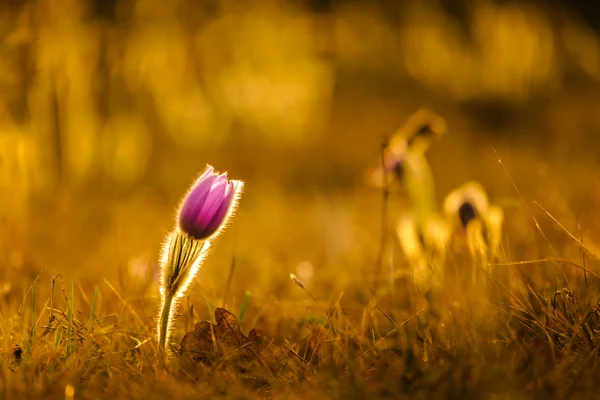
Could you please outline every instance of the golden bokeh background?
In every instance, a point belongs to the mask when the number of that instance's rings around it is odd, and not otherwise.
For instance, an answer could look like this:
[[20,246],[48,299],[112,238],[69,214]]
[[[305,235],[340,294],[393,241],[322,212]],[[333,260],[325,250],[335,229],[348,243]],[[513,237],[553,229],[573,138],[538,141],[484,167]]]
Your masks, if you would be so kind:
[[[532,240],[538,233],[495,154],[495,147],[525,199],[538,201],[570,230],[577,232],[577,224],[591,249],[600,220],[586,217],[599,210],[598,153],[600,125],[600,44],[598,34],[584,13],[555,2],[439,1],[279,1],[43,0],[12,0],[0,4],[0,275],[5,293],[23,293],[41,268],[92,284],[118,280],[122,290],[133,295],[136,274],[155,273],[160,242],[172,226],[174,211],[187,187],[207,163],[248,183],[237,218],[216,246],[200,275],[196,292],[217,300],[222,296],[232,258],[237,260],[232,292],[237,303],[246,289],[268,299],[304,295],[288,282],[292,271],[323,295],[361,282],[376,257],[380,229],[381,193],[364,185],[364,170],[377,162],[381,141],[401,125],[412,112],[425,105],[446,117],[450,132],[429,152],[439,198],[464,182],[477,178],[487,187],[493,200],[505,208],[512,259],[540,258],[551,254],[543,242]],[[547,217],[540,222],[551,241],[564,235]],[[564,257],[582,257],[566,244],[555,249]],[[532,204],[535,215],[545,215]],[[155,296],[155,288],[143,294]]]

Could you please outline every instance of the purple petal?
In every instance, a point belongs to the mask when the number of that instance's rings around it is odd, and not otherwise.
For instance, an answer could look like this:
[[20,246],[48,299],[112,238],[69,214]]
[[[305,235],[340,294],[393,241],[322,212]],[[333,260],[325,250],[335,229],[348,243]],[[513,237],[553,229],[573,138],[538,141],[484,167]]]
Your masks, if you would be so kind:
[[218,179],[218,175],[212,174],[212,168],[209,168],[196,182],[185,199],[179,213],[179,223],[181,228],[185,231],[191,231],[195,230],[195,227],[197,216],[211,191],[214,183]]
[[205,171],[200,177],[198,180],[199,181],[200,181],[210,176],[216,175],[214,172],[214,168],[211,166],[207,166],[206,170]]
[[199,180],[187,195],[181,210],[188,210],[193,213],[199,211],[210,192],[215,181],[217,177],[215,176],[210,176],[202,180]]
[[195,224],[200,228],[205,231],[222,201],[225,192],[228,185],[226,180],[221,180],[214,184],[204,203],[196,216]]
[[207,227],[207,231],[213,233],[217,231],[219,227],[223,224],[229,210],[232,204],[236,189],[233,182],[229,182],[229,183],[225,192],[222,200],[219,206],[215,212],[212,219]]
[[208,166],[206,171],[197,180],[185,199],[180,209],[179,216],[179,226],[181,230],[198,240],[206,239],[213,235],[220,228],[227,216],[233,203],[235,198],[243,183],[240,181],[229,181],[226,174],[219,175],[215,173],[212,167]]

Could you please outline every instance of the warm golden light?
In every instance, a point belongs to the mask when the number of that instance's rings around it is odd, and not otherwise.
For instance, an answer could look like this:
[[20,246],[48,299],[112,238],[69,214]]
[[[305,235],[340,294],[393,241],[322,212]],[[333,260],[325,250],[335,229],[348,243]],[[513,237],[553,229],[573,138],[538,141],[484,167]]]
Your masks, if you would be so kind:
[[600,9],[593,1],[408,0],[404,1],[280,0],[233,1],[227,0],[0,0],[0,353],[0,398],[156,398],[593,398],[598,391],[600,212]]

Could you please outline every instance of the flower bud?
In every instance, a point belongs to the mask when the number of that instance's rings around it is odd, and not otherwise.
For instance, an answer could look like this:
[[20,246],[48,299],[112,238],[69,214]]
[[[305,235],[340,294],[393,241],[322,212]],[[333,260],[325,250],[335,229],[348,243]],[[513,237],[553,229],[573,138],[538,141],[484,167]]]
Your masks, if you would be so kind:
[[205,240],[215,235],[226,222],[234,210],[243,186],[243,182],[235,180],[228,180],[226,174],[217,174],[212,167],[208,166],[205,172],[195,182],[187,194],[179,210],[178,223],[180,230],[197,240]]
[[177,228],[168,235],[161,254],[160,264],[161,270],[161,283],[160,290],[162,301],[158,316],[157,328],[158,340],[162,356],[166,355],[174,316],[178,301],[184,296],[208,252],[212,240],[224,226],[236,207],[243,185],[242,181],[228,180],[225,174],[217,174],[212,167],[208,166],[205,172],[197,179],[188,192],[181,205],[177,217]]

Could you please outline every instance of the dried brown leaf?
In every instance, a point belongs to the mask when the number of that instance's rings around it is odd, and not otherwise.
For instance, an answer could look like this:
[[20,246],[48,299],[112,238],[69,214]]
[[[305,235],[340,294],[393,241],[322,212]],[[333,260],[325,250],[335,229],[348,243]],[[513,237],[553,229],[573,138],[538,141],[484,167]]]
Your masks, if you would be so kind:
[[216,308],[215,313],[216,325],[206,321],[200,322],[195,325],[194,331],[187,333],[182,340],[182,352],[189,355],[195,360],[213,362],[218,360],[223,357],[238,359],[240,358],[248,360],[256,357],[260,352],[264,336],[263,332],[253,328],[246,337],[242,332],[236,316],[230,312],[222,308]]

